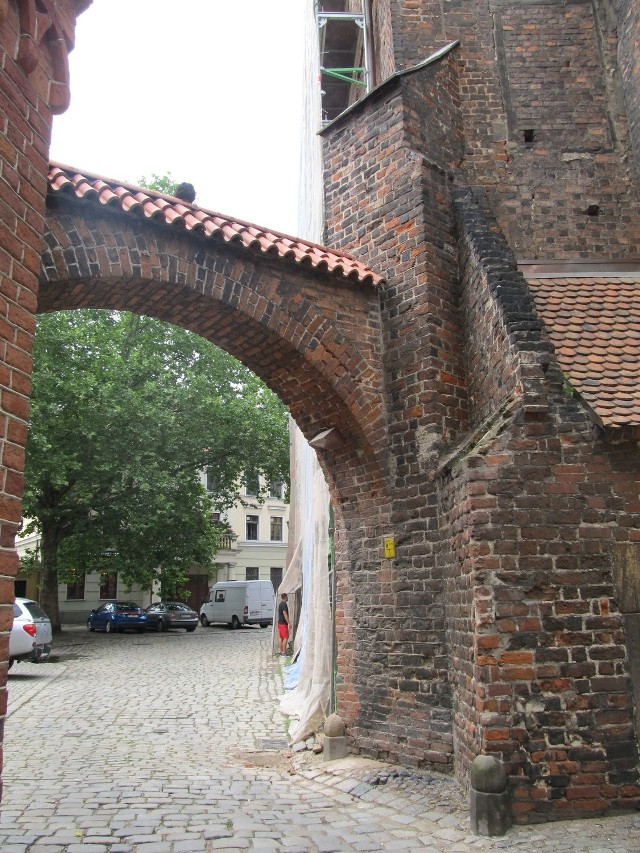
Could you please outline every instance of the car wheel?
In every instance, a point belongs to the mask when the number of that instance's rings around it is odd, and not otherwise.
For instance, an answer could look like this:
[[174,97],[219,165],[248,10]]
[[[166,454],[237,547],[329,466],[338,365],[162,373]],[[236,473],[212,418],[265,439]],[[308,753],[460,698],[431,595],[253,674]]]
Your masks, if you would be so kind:
[[8,665],[8,669],[11,669],[15,661],[13,660],[15,659],[10,659]]
[[189,633],[193,632],[196,630],[196,626],[194,626],[192,627],[186,628],[186,632]]
[[240,622],[237,616],[235,614],[232,618],[231,626],[233,630],[240,628]]
[[105,633],[111,633],[113,628],[111,621],[107,621],[105,625]]
[[139,627],[136,629],[137,633],[141,634],[145,632],[145,628],[143,627]]
[[165,625],[164,620],[160,619],[159,619],[156,626],[156,630],[159,632],[163,632],[164,631],[166,626]]
[[200,622],[203,627],[207,627],[210,623],[205,614],[201,614],[200,618]]
[[267,628],[269,623],[265,622],[262,622],[258,624],[260,624],[260,628]]
[[87,622],[87,629],[92,632],[95,632],[95,629],[90,619],[88,619]]

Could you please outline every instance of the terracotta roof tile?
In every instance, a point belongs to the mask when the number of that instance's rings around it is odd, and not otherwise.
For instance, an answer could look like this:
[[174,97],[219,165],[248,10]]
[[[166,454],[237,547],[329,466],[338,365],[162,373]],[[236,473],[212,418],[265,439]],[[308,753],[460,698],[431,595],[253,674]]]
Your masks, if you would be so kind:
[[571,384],[600,418],[605,426],[615,427],[640,424],[640,271],[638,275],[558,278],[528,278],[538,311],[546,325],[561,368]]
[[343,253],[220,214],[154,191],[87,172],[81,172],[72,167],[58,163],[50,163],[49,186],[51,194],[63,193],[93,204],[111,206],[127,214],[149,218],[200,236],[244,247],[248,250],[274,255],[302,266],[306,265],[362,285],[379,285],[384,279],[361,262]]

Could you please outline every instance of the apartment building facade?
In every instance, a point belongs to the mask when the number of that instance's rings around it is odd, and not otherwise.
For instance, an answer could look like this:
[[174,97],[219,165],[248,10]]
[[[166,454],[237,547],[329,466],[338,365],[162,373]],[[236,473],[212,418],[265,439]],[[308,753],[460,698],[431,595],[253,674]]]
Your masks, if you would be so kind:
[[[240,501],[230,509],[214,515],[214,520],[226,529],[220,536],[220,546],[209,565],[189,566],[184,601],[197,610],[206,597],[211,585],[219,580],[271,580],[276,591],[286,570],[289,512],[285,483],[267,483],[263,478],[254,476],[244,481],[240,489]],[[85,624],[89,611],[108,599],[123,598],[134,600],[144,607],[160,599],[159,588],[143,589],[139,584],[127,585],[116,572],[103,571],[83,573],[72,583],[61,583],[58,588],[58,599],[62,625]],[[38,574],[18,574],[15,580],[15,595],[38,599]],[[28,553],[38,553],[39,537],[36,533],[17,537],[16,544],[18,553],[22,558]],[[200,480],[207,486],[207,475],[203,473]]]

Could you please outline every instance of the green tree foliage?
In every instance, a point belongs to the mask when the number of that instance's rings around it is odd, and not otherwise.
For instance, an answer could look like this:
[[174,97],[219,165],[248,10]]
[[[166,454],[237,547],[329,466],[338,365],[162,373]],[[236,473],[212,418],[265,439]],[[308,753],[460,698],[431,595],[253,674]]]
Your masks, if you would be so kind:
[[143,177],[139,180],[139,185],[167,195],[174,195],[178,184],[173,178],[169,171],[167,174],[162,176],[152,173],[151,178]]
[[[31,420],[27,451],[24,511],[41,535],[41,601],[58,627],[57,585],[72,580],[79,571],[118,571],[125,584],[136,582],[148,589],[158,579],[167,595],[182,585],[189,564],[210,562],[216,546],[216,527],[210,522],[212,509],[224,509],[239,499],[239,481],[244,470],[259,470],[267,480],[287,480],[289,459],[286,409],[260,381],[240,363],[204,339],[173,326],[146,317],[98,310],[56,313],[39,317],[35,343]],[[208,469],[217,487],[213,500],[201,483],[200,471]]]

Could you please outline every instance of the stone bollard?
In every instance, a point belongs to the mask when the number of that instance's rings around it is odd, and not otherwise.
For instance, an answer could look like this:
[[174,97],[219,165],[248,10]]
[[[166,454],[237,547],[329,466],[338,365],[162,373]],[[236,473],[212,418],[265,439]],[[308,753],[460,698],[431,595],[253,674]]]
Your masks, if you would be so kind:
[[347,746],[347,740],[344,734],[344,723],[341,717],[336,714],[331,714],[325,719],[324,729],[323,762],[346,757],[348,753]]
[[474,760],[471,767],[471,799],[470,806],[471,828],[474,833],[483,836],[501,836],[505,834],[512,824],[506,774],[502,764],[496,757],[485,755],[479,755]]

